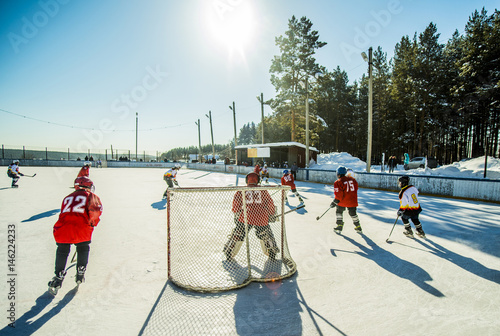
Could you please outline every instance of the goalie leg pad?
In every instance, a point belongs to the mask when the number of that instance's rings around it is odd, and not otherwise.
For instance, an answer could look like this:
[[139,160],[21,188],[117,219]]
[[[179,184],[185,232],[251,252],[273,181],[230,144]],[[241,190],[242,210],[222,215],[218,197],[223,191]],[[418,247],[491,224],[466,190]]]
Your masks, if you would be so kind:
[[256,228],[256,232],[257,238],[259,238],[263,252],[266,256],[274,257],[280,251],[277,245],[274,237],[272,231],[269,226],[264,226],[266,227],[258,227]]
[[233,229],[232,233],[229,235],[229,239],[225,245],[223,251],[226,256],[227,260],[235,257],[238,253],[242,245],[245,238],[245,233],[244,228],[243,226],[243,231],[241,227],[244,224],[240,223],[242,225],[237,225],[237,227]]

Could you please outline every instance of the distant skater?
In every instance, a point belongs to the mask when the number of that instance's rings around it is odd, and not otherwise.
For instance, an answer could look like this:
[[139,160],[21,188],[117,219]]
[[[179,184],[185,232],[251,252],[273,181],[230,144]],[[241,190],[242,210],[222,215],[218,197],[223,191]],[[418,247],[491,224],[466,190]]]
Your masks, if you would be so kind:
[[85,161],[83,166],[80,170],[78,175],[76,176],[79,177],[83,177],[81,176],[89,177],[90,172],[90,168],[92,164],[90,161]]
[[[288,171],[290,170],[286,169],[284,170],[283,171],[283,175],[281,179],[281,184],[283,185],[287,185],[291,187],[291,191],[299,200],[302,204],[304,202],[302,198],[298,192],[297,193],[296,187],[294,181],[295,181],[293,175]],[[287,198],[288,191],[286,191],[285,194],[285,202],[288,202],[288,196]]]
[[167,184],[167,188],[163,194],[163,198],[167,198],[167,193],[169,189],[170,188],[174,188],[174,184],[179,187],[176,177],[178,171],[181,167],[181,165],[177,163],[176,163],[174,167],[166,171],[163,178]]
[[421,223],[419,219],[419,214],[422,210],[418,198],[419,190],[414,186],[409,184],[410,181],[408,176],[401,176],[398,180],[401,190],[399,194],[400,203],[400,207],[397,213],[402,219],[404,226],[405,230],[403,233],[408,237],[413,238],[413,232],[411,228],[410,221],[411,220],[415,227],[418,236],[425,238],[425,234],[422,228]]
[[7,174],[12,180],[11,187],[14,188],[18,188],[17,181],[19,180],[20,176],[24,176],[25,175],[21,173],[19,169],[19,160],[14,160],[8,167]]

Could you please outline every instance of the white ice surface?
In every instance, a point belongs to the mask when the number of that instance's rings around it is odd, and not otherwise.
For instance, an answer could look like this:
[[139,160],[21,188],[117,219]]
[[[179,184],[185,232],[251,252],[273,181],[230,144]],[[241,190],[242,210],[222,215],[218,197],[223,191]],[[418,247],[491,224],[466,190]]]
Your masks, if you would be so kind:
[[[286,216],[289,248],[298,268],[297,274],[279,283],[254,283],[242,289],[214,294],[199,294],[179,289],[167,281],[166,246],[166,208],[161,197],[166,185],[162,179],[164,169],[115,168],[91,169],[90,175],[104,206],[101,222],[94,232],[86,281],[76,292],[71,269],[59,294],[54,298],[47,293],[47,282],[52,278],[56,245],[51,234],[62,200],[69,192],[79,168],[20,167],[25,174],[37,174],[35,178],[22,177],[18,189],[10,189],[10,179],[4,174],[0,179],[0,257],[0,309],[3,313],[0,335],[324,335],[500,335],[500,208],[499,204],[422,196],[421,220],[429,240],[409,239],[403,236],[401,221],[395,226],[390,243],[385,242],[395,221],[398,204],[397,193],[360,188],[358,211],[365,236],[355,234],[349,216],[344,212],[345,227],[343,237],[332,233],[336,214],[330,210],[318,222],[315,218],[327,210],[332,199],[332,185],[298,182],[297,186],[306,203],[306,208]],[[236,175],[181,169],[177,178],[181,187],[243,185],[244,177]],[[15,301],[9,299],[7,248],[8,242],[7,227],[15,224],[16,235],[15,278]],[[15,302],[16,329],[8,326],[9,306]],[[298,204],[296,197],[289,197],[292,206]],[[195,215],[211,216],[209,210]]]

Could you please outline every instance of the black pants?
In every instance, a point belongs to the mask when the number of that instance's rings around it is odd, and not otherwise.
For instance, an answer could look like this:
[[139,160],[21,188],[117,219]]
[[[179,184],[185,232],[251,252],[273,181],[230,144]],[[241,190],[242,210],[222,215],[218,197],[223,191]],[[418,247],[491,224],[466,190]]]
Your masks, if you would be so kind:
[[[360,225],[359,218],[357,214],[357,208],[355,207],[347,207],[348,213],[351,218],[355,227]],[[345,211],[346,207],[338,206],[337,204],[336,209],[336,221],[337,225],[343,226],[344,222],[343,221],[343,212]]]
[[[56,259],[55,264],[55,274],[58,275],[65,270],[68,256],[70,251],[71,244],[61,243],[57,243]],[[76,248],[77,256],[77,268],[83,265],[86,269],[88,262],[90,247],[90,241],[85,241],[87,242],[83,242],[75,244]]]

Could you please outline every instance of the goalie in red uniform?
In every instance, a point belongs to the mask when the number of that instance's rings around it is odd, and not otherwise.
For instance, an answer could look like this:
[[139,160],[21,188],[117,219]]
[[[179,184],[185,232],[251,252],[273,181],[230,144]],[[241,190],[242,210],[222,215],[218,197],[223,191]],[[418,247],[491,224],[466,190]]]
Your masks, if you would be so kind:
[[91,239],[94,227],[98,225],[102,211],[102,204],[98,196],[93,193],[93,182],[86,176],[76,178],[74,184],[76,191],[65,197],[62,203],[61,210],[58,221],[54,224],[53,233],[57,246],[55,265],[55,275],[48,285],[51,293],[56,294],[62,283],[66,274],[65,269],[70,249],[71,244],[76,244],[77,260],[77,272],[75,281],[78,285],[83,282],[89,255]]
[[[267,190],[246,190],[244,191],[237,191],[233,199],[232,211],[235,215],[235,222],[236,226],[229,237],[228,241],[225,245],[223,251],[227,259],[229,260],[236,256],[245,238],[245,217],[248,224],[248,231],[255,227],[257,239],[260,239],[262,250],[273,260],[279,251],[272,231],[269,225],[269,220],[274,221],[276,208],[273,201]],[[257,187],[259,182],[259,174],[252,172],[246,176],[246,181],[248,188]],[[245,195],[245,202],[243,202],[243,192]],[[245,207],[246,209],[246,217],[245,214]]]
[[334,201],[330,204],[331,208],[336,207],[336,219],[337,227],[333,230],[340,235],[344,225],[343,218],[343,213],[346,207],[355,227],[355,231],[362,234],[362,229],[360,225],[359,218],[356,211],[358,204],[357,198],[358,184],[354,178],[350,176],[346,176],[347,172],[347,168],[340,166],[337,170],[337,179],[334,183]]

